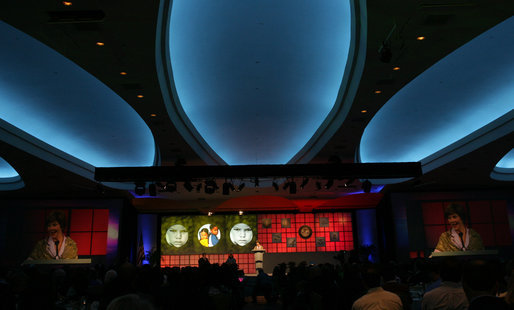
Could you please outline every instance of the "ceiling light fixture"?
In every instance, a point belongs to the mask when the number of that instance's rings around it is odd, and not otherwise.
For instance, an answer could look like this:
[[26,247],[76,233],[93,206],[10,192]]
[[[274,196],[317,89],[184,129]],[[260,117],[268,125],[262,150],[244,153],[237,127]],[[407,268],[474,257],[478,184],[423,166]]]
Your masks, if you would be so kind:
[[399,71],[400,69],[401,68],[397,66],[393,68],[393,71]]
[[140,94],[136,96],[138,97],[136,98],[144,98],[144,96]]
[[376,94],[380,94],[383,92],[380,90],[375,90],[374,93]]
[[324,187],[324,188],[328,190],[329,189],[333,186],[334,180],[331,178],[330,177]]
[[135,182],[135,187],[134,191],[136,195],[140,196],[144,195],[146,191],[145,187],[145,183],[143,182],[137,182],[136,184]]
[[416,39],[419,41],[421,41],[425,39],[425,37],[423,36],[418,36]]
[[369,180],[365,180],[362,184],[362,188],[365,194],[366,193],[370,193],[372,185],[372,184]]
[[64,1],[61,3],[65,6],[71,6],[72,4],[73,3],[68,1]]
[[189,192],[191,192],[193,188],[193,187],[189,181],[184,182],[184,185],[183,185],[185,189]]
[[127,72],[122,71],[121,73],[120,71],[120,75],[124,75],[123,76],[127,75]]
[[149,186],[148,191],[149,189],[149,195],[152,196],[156,196],[157,194],[156,184],[155,183],[151,183]]
[[102,42],[96,42],[96,45],[99,46],[103,46],[106,44]]
[[157,115],[152,113],[151,115],[150,113],[150,117],[156,117]]
[[362,112],[363,114],[368,112],[366,111],[368,110],[361,110],[361,114]]
[[207,180],[206,182],[205,180],[204,190],[206,194],[212,194],[219,188],[214,180]]

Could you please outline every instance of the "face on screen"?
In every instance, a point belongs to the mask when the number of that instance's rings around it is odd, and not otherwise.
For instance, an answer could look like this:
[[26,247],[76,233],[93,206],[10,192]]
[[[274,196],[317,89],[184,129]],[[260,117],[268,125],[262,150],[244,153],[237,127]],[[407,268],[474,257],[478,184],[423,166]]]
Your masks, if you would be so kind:
[[252,239],[253,237],[253,233],[251,227],[244,223],[239,223],[235,225],[231,228],[230,234],[230,238],[233,243],[240,246],[244,246],[249,243]]
[[176,247],[180,247],[186,244],[188,240],[188,233],[185,227],[179,224],[177,224],[170,227],[169,227],[166,233],[166,239],[167,243]]

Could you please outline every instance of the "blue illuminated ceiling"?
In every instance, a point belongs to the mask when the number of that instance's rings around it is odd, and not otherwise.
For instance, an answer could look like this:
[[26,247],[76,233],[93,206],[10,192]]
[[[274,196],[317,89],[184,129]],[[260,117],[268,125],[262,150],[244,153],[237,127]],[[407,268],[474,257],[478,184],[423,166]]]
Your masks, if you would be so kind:
[[[148,166],[153,165],[156,153],[153,136],[149,128],[136,112],[119,96],[93,76],[69,60],[40,42],[0,21],[0,67],[0,120],[5,128],[10,127],[9,132],[18,132],[18,136],[23,135],[29,136],[31,145],[50,153],[63,152],[73,157],[85,166],[107,167],[122,166]],[[24,136],[23,141],[28,141]]]
[[[165,17],[164,28],[169,30],[166,45],[167,64],[172,69],[168,73],[174,106],[168,107],[171,119],[189,143],[201,154],[194,144],[198,144],[210,154],[210,158],[203,157],[206,162],[211,163],[238,165],[243,164],[286,164],[305,147],[322,125],[328,123],[335,115],[329,114],[336,104],[343,102],[340,93],[351,79],[346,71],[350,56],[356,56],[351,51],[352,28],[352,8],[349,0],[303,1],[292,0],[251,2],[247,1],[198,1],[180,0],[172,2],[171,13]],[[192,132],[189,138],[185,131]]]
[[[361,140],[359,154],[360,162],[422,162],[424,172],[434,169],[501,136],[512,132],[514,100],[514,42],[511,38],[514,31],[514,16],[482,34],[450,54],[427,70],[394,95],[376,114],[365,129]],[[436,154],[439,158],[448,157],[444,160],[435,159]],[[473,147],[466,147],[478,141]]]

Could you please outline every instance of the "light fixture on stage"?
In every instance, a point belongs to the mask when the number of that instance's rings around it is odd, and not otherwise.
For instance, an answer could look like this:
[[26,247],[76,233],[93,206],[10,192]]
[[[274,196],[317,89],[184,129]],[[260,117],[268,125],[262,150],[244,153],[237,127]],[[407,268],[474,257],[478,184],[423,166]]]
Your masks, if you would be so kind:
[[352,184],[355,180],[356,179],[351,178],[353,179],[349,179],[345,182],[344,186],[347,187],[351,186]]
[[290,183],[289,188],[289,193],[292,194],[296,194],[297,188],[297,186],[295,182],[294,181],[293,179]]
[[177,186],[175,182],[169,182],[167,183],[166,183],[165,187],[166,191],[171,192],[175,192],[177,190]]
[[149,184],[149,186],[148,191],[149,189],[149,195],[152,196],[156,196],[157,194],[156,184],[154,183],[153,183]]
[[322,189],[322,185],[321,182],[318,181],[314,184],[316,184],[316,188],[317,190],[321,190]]
[[222,187],[222,194],[225,195],[229,195],[230,193],[230,191],[234,191],[235,189],[234,185],[232,183],[226,182],[225,182]]
[[241,216],[245,213],[241,210],[239,212],[240,217]]
[[244,190],[245,184],[244,182],[242,183],[237,187],[236,191],[238,192],[242,190],[243,188]]
[[209,211],[207,215],[210,216],[214,215],[213,214],[213,212]]
[[145,187],[145,183],[143,182],[137,182],[136,184],[135,182],[135,187],[134,191],[136,195],[140,196],[144,195],[146,191]]
[[273,180],[272,185],[276,192],[277,190],[278,192],[279,188],[278,184],[274,181]]
[[204,190],[206,194],[212,194],[219,188],[214,180],[207,180],[206,182],[205,180]]
[[299,188],[303,190],[308,183],[309,182],[309,178],[304,178],[300,186],[301,187]]
[[362,188],[365,193],[370,193],[372,185],[372,184],[369,180],[365,180],[362,184]]
[[324,187],[324,188],[328,190],[329,189],[333,186],[334,180],[331,178],[330,177]]
[[191,192],[193,189],[193,187],[189,181],[185,181],[187,182],[184,182],[184,188],[189,192]]

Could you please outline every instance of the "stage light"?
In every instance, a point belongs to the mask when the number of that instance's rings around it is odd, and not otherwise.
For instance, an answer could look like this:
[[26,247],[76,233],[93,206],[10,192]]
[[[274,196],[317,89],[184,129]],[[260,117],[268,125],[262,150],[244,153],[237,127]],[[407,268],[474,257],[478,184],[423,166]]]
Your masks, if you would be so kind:
[[303,190],[308,183],[309,182],[309,178],[304,178],[300,186],[301,189]]
[[370,193],[372,185],[372,183],[368,180],[367,180],[362,183],[362,188],[365,193]]
[[209,211],[208,214],[208,216],[212,216],[213,214],[213,212]]
[[222,194],[224,195],[228,195],[230,194],[230,190],[234,191],[233,190],[235,189],[232,183],[226,182],[225,182],[222,187]]
[[321,182],[318,181],[314,184],[316,184],[316,188],[317,190],[321,190],[322,186]]
[[219,188],[214,180],[207,180],[206,182],[205,180],[204,190],[206,194],[212,194]]
[[297,186],[295,182],[293,181],[291,181],[289,187],[289,193],[292,194],[296,194]]
[[239,212],[240,217],[241,216],[245,213],[241,210]]
[[157,194],[156,184],[155,183],[151,183],[149,186],[149,195],[152,196],[156,196]]
[[277,190],[278,192],[279,188],[278,184],[274,181],[273,180],[272,185],[276,192]]
[[146,191],[145,187],[145,183],[143,182],[137,182],[139,183],[135,183],[135,187],[134,191],[136,195],[140,196],[144,195]]
[[330,177],[324,187],[324,188],[328,190],[329,189],[333,186],[334,180],[331,178]]
[[189,192],[191,192],[193,188],[193,187],[189,181],[184,182],[184,185],[183,185],[185,189]]
[[169,192],[175,192],[177,190],[177,186],[175,182],[167,182],[165,186],[165,190]]

